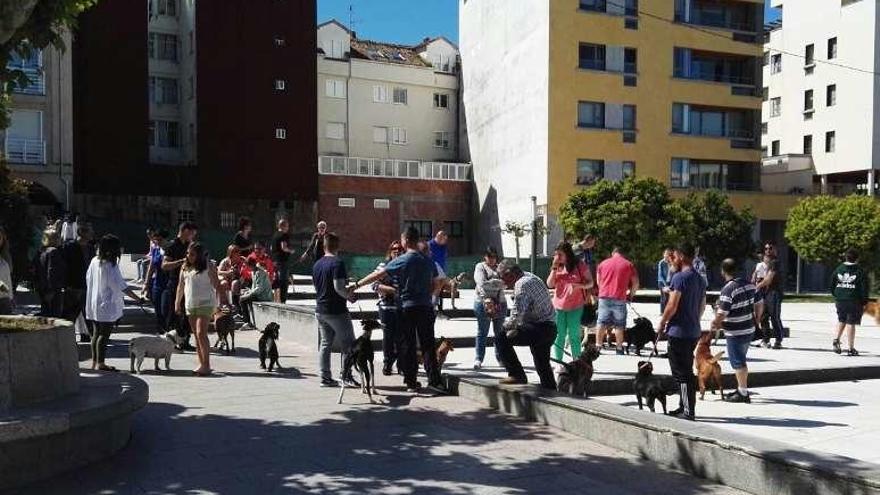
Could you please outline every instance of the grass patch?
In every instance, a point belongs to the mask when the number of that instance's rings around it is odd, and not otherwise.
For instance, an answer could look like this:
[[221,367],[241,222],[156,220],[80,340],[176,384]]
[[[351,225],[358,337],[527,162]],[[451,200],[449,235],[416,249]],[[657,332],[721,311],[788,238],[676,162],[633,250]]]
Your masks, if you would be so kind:
[[47,318],[40,317],[26,318],[4,318],[0,317],[0,334],[9,334],[48,329],[54,326]]

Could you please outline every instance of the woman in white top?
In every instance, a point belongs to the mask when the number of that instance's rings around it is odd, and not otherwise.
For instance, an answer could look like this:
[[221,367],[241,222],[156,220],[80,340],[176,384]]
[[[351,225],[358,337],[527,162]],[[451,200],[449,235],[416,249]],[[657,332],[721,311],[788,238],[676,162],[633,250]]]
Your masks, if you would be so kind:
[[[492,325],[493,333],[496,337],[499,332],[503,331],[502,326],[507,313],[506,300],[504,293],[504,284],[497,272],[498,260],[497,250],[490,246],[484,254],[484,261],[479,263],[475,266],[474,279],[476,286],[476,295],[474,303],[474,310],[478,325],[475,346],[476,356],[473,368],[477,370],[481,368],[485,355],[485,351],[489,329]],[[496,346],[495,351],[496,359],[501,365],[501,359]]]
[[143,302],[127,285],[118,266],[118,260],[121,254],[121,245],[119,239],[112,235],[105,235],[99,242],[98,253],[91,261],[86,274],[86,298],[85,311],[86,319],[95,322],[91,341],[92,363],[91,368],[106,371],[117,371],[114,367],[106,365],[104,361],[106,348],[111,333],[117,322],[123,317],[124,293],[137,302]]
[[0,225],[0,315],[5,315],[12,314],[12,300],[14,289],[11,276],[12,268],[12,262],[8,237],[4,228]]
[[195,242],[189,245],[179,279],[175,307],[177,314],[182,314],[184,309],[189,320],[190,328],[194,331],[196,338],[197,355],[200,366],[192,372],[199,376],[206,376],[211,374],[209,343],[207,334],[208,323],[218,305],[217,292],[220,287],[216,267],[209,260],[209,253],[201,243]]

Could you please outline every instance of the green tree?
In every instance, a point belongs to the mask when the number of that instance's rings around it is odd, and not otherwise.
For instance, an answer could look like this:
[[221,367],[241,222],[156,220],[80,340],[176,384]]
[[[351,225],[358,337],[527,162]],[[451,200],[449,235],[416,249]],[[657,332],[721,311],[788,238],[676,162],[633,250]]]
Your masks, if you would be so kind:
[[613,247],[617,246],[623,249],[631,260],[638,263],[651,263],[658,260],[669,229],[669,222],[666,208],[671,200],[666,186],[652,178],[631,178],[623,181],[602,181],[571,194],[559,211],[559,222],[567,235],[580,237],[589,232],[597,236],[597,251],[602,255],[607,255]]
[[10,173],[4,162],[0,158],[0,223],[6,230],[12,250],[13,264],[13,280],[20,280],[26,278],[29,263],[28,255],[33,237],[32,220],[29,213],[29,203],[27,189],[23,182],[10,177]]
[[718,191],[710,190],[703,192],[693,192],[667,205],[666,210],[669,220],[669,225],[665,237],[673,241],[686,240],[699,247],[704,258],[709,266],[717,266],[724,259],[729,257],[741,262],[752,255],[755,247],[752,238],[755,216],[747,209],[738,212],[729,202],[727,196]]
[[860,263],[871,269],[876,269],[880,264],[880,203],[869,197],[855,195],[842,198],[822,195],[803,199],[790,211],[785,232],[786,239],[802,259],[834,265],[839,262],[844,251],[850,247],[860,252]]

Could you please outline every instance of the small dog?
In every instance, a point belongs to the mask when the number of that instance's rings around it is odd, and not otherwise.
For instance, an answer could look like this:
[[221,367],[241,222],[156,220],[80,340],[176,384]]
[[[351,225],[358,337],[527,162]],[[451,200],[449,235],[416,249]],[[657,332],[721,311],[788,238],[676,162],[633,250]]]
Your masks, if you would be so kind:
[[[231,353],[235,354],[235,323],[231,313],[231,309],[227,306],[222,306],[215,311],[212,318],[214,328],[217,334],[217,340],[213,347],[216,349],[223,349],[227,355]],[[231,347],[229,342],[231,338]]]
[[258,341],[260,368],[267,369],[265,362],[268,357],[269,361],[268,371],[273,371],[273,368],[282,369],[278,360],[279,356],[278,354],[277,341],[279,338],[279,332],[280,326],[274,322],[270,322],[261,332],[261,336]]
[[[375,393],[374,352],[371,336],[373,330],[385,328],[380,322],[374,319],[361,320],[362,333],[352,344],[351,348],[343,364],[342,377],[351,379],[354,369],[360,373],[362,393],[368,394],[369,401],[373,404],[373,393]],[[341,404],[345,389],[342,385],[338,399],[337,404]]]
[[696,369],[700,393],[700,400],[704,400],[704,397],[707,384],[710,380],[715,383],[711,391],[714,396],[715,389],[719,389],[723,397],[723,387],[721,377],[721,368],[718,361],[725,352],[722,351],[712,355],[710,350],[711,332],[703,331],[697,345],[695,353],[695,371]]
[[454,346],[452,340],[443,336],[436,340],[436,357],[438,368],[441,370],[447,358],[448,353],[454,351]]
[[586,397],[589,393],[590,382],[594,371],[593,363],[600,355],[599,349],[593,345],[587,345],[578,359],[574,360],[569,363],[565,363],[551,358],[551,360],[563,366],[564,370],[559,376],[557,390],[575,396]]
[[129,353],[131,361],[131,373],[135,373],[140,374],[143,361],[146,357],[155,358],[155,370],[160,371],[159,360],[164,358],[165,362],[166,370],[170,370],[170,364],[171,356],[175,351],[175,346],[183,342],[176,330],[172,330],[161,336],[149,336],[137,337],[130,340],[129,345]]
[[463,272],[452,278],[448,279],[442,292],[440,297],[449,297],[451,301],[452,309],[456,309],[456,299],[460,297],[459,287],[468,277],[467,273]]
[[631,345],[635,347],[637,356],[641,356],[641,350],[649,343],[654,343],[654,349],[650,355],[656,355],[657,351],[656,342],[657,334],[652,323],[647,318],[641,317],[637,317],[634,322],[634,326],[624,330],[626,344],[625,351],[629,355]]
[[639,409],[643,410],[643,397],[650,412],[655,412],[654,404],[655,400],[660,402],[665,415],[667,411],[666,404],[666,392],[663,386],[662,381],[659,377],[653,375],[653,364],[649,361],[639,361],[636,376],[633,382],[633,390],[637,399]]
[[869,301],[865,307],[865,313],[874,317],[877,324],[880,325],[880,302],[876,301]]

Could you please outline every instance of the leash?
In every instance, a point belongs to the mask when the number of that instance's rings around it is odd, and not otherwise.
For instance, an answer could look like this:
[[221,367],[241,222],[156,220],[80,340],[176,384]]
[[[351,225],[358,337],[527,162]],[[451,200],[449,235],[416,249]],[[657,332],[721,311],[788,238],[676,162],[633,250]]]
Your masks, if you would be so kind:
[[[657,334],[653,340],[653,350],[649,354],[647,360],[649,363],[654,356],[659,356],[659,353],[657,349],[657,344],[661,335],[658,331]],[[628,309],[632,311],[636,318],[643,318],[641,314],[637,311],[631,301],[627,301],[627,305]]]

